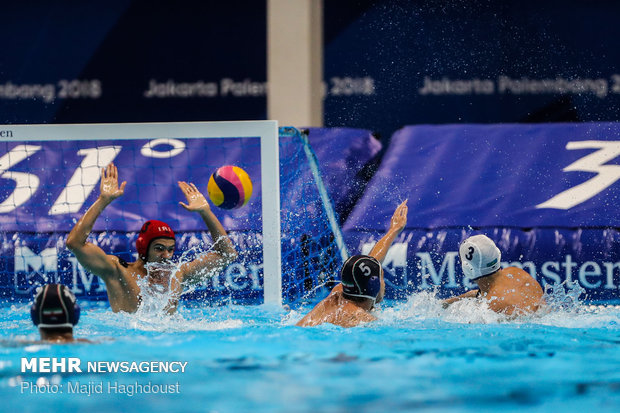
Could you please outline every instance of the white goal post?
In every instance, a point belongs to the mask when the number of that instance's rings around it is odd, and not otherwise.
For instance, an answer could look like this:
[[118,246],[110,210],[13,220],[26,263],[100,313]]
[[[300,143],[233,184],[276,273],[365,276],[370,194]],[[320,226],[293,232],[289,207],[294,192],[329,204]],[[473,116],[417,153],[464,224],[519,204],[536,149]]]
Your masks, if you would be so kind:
[[[24,151],[27,155],[28,141],[97,140],[200,138],[260,138],[260,158],[262,209],[262,218],[264,293],[264,303],[282,305],[280,206],[280,172],[278,121],[235,121],[233,122],[186,122],[152,123],[96,124],[7,125],[0,126],[0,141],[11,142],[24,142]],[[18,173],[9,172],[10,164],[0,162],[0,176],[7,179],[13,179],[19,188]],[[63,213],[62,206],[57,209],[50,209],[50,213]],[[97,166],[104,167],[98,163],[108,163],[108,160],[97,158]],[[85,200],[88,194],[82,190],[80,196]],[[63,192],[64,196],[68,198],[73,195]]]

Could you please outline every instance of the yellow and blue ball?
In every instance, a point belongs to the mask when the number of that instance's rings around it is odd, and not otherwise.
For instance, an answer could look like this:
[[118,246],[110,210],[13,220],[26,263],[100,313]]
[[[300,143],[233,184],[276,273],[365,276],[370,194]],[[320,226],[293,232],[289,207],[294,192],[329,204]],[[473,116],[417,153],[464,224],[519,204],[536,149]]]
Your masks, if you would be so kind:
[[243,169],[236,166],[228,165],[218,168],[211,176],[208,183],[208,193],[210,198],[214,205],[224,209],[237,209],[247,204],[251,196],[253,188],[252,182],[248,174]]

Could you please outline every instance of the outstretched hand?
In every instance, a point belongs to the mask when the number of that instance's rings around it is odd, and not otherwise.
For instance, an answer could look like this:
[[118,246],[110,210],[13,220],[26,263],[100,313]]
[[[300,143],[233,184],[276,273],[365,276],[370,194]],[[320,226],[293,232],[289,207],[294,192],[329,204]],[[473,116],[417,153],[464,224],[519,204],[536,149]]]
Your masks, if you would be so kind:
[[403,230],[407,222],[408,207],[407,206],[407,200],[405,200],[397,207],[391,219],[390,225],[390,229],[394,229],[399,233]]
[[186,197],[188,204],[181,202],[179,204],[189,211],[209,211],[210,207],[205,197],[197,188],[193,183],[188,183],[183,181],[179,181],[178,184],[180,188],[183,192]]
[[124,194],[124,189],[127,181],[123,181],[119,188],[118,181],[118,172],[116,167],[113,163],[109,163],[106,168],[102,168],[101,176],[100,189],[100,198],[109,203],[116,199]]

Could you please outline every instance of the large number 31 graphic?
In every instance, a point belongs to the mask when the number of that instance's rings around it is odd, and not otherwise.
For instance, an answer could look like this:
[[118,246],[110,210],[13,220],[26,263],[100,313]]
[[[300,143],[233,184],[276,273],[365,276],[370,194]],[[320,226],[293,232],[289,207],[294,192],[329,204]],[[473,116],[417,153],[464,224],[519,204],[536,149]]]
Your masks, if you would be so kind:
[[[104,147],[87,148],[81,149],[76,153],[84,158],[69,180],[61,193],[48,211],[49,215],[55,215],[79,212],[85,202],[99,181],[102,168],[114,160],[121,150],[122,146],[102,146]],[[14,181],[16,185],[13,191],[0,205],[0,213],[6,213],[11,212],[28,201],[34,194],[40,186],[40,178],[33,173],[13,171],[9,170],[43,148],[38,145],[22,144],[15,147],[9,152],[0,157],[0,177]],[[139,151],[143,156],[153,158],[169,158],[175,156],[184,151],[186,145],[181,140],[162,138],[148,141]],[[160,151],[156,149],[160,144],[172,149]]]
[[[82,161],[59,196],[49,210],[50,215],[78,212],[99,181],[101,168],[110,163],[121,150],[120,146],[103,147],[82,149],[78,151],[78,155],[84,156]],[[42,146],[32,145],[19,145],[0,158],[0,174],[2,178],[15,180],[16,186],[12,194],[0,204],[0,213],[10,212],[28,201],[37,190],[40,184],[40,179],[33,173],[10,171],[9,169],[40,150]]]

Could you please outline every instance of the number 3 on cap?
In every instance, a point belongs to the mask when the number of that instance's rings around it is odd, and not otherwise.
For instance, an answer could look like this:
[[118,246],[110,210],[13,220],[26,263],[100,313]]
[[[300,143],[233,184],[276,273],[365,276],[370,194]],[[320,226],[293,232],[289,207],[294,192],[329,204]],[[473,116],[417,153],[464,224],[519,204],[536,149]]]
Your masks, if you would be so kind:
[[466,259],[471,261],[473,257],[474,249],[474,248],[470,246],[468,249],[468,253],[465,256]]

